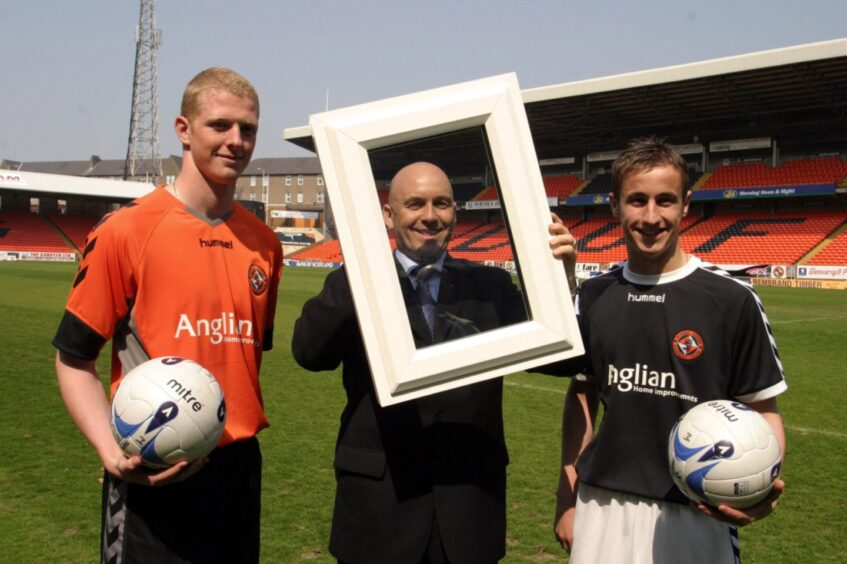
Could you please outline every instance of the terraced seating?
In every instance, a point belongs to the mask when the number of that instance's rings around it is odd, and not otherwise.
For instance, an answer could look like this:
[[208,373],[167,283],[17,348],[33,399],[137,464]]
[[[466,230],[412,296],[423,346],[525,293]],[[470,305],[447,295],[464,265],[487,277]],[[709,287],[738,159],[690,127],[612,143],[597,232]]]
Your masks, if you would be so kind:
[[[827,212],[783,212],[772,214],[753,212],[739,212],[720,214],[706,220],[693,215],[684,218],[681,224],[680,244],[685,251],[717,264],[792,264],[797,262],[847,220],[847,214],[840,211]],[[514,260],[507,230],[501,221],[487,223],[463,219],[457,225],[448,249],[454,257],[480,262],[490,261],[499,262]],[[626,249],[618,220],[609,215],[582,221],[572,218],[566,219],[566,224],[578,240],[579,262],[598,263],[616,263],[626,259]],[[843,233],[806,264],[815,265],[847,265],[847,234]],[[330,241],[297,254],[295,259],[337,262],[343,261],[337,241]]]
[[52,214],[49,217],[71,242],[81,251],[85,248],[87,235],[96,224],[99,218],[89,216]]
[[773,186],[786,186],[828,184],[837,184],[847,176],[847,162],[837,157],[806,159],[789,161],[779,167],[770,167],[761,162],[726,165],[719,167],[703,184],[701,189],[706,190],[737,188],[751,188]]
[[773,214],[737,212],[718,215],[699,223],[682,235],[680,241],[683,249],[711,262],[721,264],[794,264],[808,253],[845,220],[844,212],[782,212]]
[[[582,262],[615,263],[626,260],[626,249],[620,224],[617,218],[608,216],[594,218],[576,224],[569,228],[577,240],[578,260]],[[683,232],[699,220],[694,216],[688,216],[683,219],[680,227]]]
[[805,264],[813,266],[843,266],[847,265],[847,229],[840,233],[822,249],[809,260]]
[[604,195],[610,193],[612,190],[612,181],[610,173],[602,173],[595,176],[588,185],[581,190],[580,195],[588,195],[599,194]]
[[[545,192],[548,197],[554,197],[558,199],[565,199],[578,188],[585,184],[584,180],[576,176],[570,175],[561,175],[557,176],[547,176],[542,178],[545,188]],[[471,199],[475,201],[491,201],[500,199],[495,186],[487,186]]]
[[43,217],[31,213],[21,212],[1,211],[0,216],[0,250],[13,251],[58,252],[67,252],[71,251],[70,247],[57,235]]
[[565,199],[586,182],[577,176],[567,175],[561,176],[548,176],[543,178],[546,193],[548,197],[555,197],[559,199]]
[[300,261],[316,261],[333,263],[338,262],[343,262],[343,257],[341,252],[340,243],[336,238],[332,240],[325,241],[303,250],[292,255],[290,258]]

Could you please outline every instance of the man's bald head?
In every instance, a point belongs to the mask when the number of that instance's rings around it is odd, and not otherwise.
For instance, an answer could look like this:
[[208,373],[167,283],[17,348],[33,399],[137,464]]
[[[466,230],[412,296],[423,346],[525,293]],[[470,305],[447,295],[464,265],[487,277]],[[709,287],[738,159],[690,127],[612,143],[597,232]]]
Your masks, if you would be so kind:
[[446,173],[437,166],[427,162],[416,162],[404,167],[397,172],[391,182],[388,199],[383,208],[384,219],[387,227],[394,232],[398,249],[419,264],[429,264],[437,260],[446,249],[456,221],[455,206],[452,187]]
[[400,169],[391,180],[389,192],[389,203],[393,194],[395,198],[399,188],[402,191],[407,189],[409,185],[429,183],[433,185],[440,184],[448,187],[452,198],[452,187],[446,173],[439,167],[431,163],[421,161],[407,165]]

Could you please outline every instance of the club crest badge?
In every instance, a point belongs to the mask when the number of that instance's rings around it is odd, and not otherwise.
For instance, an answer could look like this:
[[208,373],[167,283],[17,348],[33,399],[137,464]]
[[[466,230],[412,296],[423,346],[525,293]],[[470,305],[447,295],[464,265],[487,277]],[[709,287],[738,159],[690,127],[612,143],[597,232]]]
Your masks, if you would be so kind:
[[680,359],[689,361],[697,358],[702,354],[704,347],[703,339],[698,333],[692,330],[684,330],[679,332],[674,336],[672,346],[674,354]]
[[265,292],[268,286],[268,277],[261,267],[253,265],[249,268],[248,275],[248,279],[251,290],[255,295],[260,295]]

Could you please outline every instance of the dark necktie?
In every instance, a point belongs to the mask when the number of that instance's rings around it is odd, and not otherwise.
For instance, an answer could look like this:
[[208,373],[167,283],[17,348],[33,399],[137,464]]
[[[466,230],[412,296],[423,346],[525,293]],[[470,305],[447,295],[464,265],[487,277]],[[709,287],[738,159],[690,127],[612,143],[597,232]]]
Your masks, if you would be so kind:
[[434,333],[434,329],[436,316],[436,302],[431,293],[429,285],[429,281],[432,277],[440,275],[438,268],[432,265],[418,266],[411,272],[414,277],[417,284],[416,289],[423,314],[428,325],[431,337]]

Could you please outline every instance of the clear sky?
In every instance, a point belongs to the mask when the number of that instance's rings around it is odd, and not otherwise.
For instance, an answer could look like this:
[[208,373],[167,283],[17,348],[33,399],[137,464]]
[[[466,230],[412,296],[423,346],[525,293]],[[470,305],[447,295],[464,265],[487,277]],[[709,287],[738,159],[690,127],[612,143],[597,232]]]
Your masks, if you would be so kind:
[[[308,124],[308,115],[325,110],[328,90],[331,109],[514,71],[524,89],[838,38],[847,36],[847,0],[595,0],[580,2],[565,0],[414,0],[239,0],[157,0],[156,21],[164,39],[157,55],[161,150],[164,156],[181,153],[172,128],[184,84],[202,68],[221,64],[241,72],[254,83],[261,97],[261,127],[255,157],[311,155],[281,139],[284,128]],[[135,51],[134,30],[139,18],[139,0],[0,0],[0,158],[26,161],[79,160],[94,154],[107,159],[122,159],[126,156]]]

